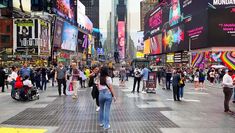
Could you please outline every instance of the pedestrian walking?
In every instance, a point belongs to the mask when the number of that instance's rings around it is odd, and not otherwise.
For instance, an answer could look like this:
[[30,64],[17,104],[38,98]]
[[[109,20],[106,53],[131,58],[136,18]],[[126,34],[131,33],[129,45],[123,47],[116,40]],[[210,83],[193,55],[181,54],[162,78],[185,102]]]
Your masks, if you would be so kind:
[[13,94],[15,94],[15,87],[14,89],[16,79],[18,76],[17,72],[17,68],[13,66],[11,69],[11,73],[8,77],[8,79],[7,79],[12,88],[11,92],[11,96],[13,97],[12,93]]
[[36,88],[41,90],[42,89],[41,84],[41,72],[40,68],[36,68],[35,72],[33,73],[35,73],[34,76],[35,81],[36,85]]
[[161,81],[162,71],[162,69],[158,68],[157,73],[156,72],[157,75],[158,83],[160,86]]
[[[235,84],[234,86],[233,89],[234,87],[233,92],[233,103],[235,103]],[[232,77],[234,83],[235,81],[235,71],[234,70]]]
[[48,79],[47,71],[45,67],[42,67],[41,70],[41,90],[42,90],[46,91],[47,87],[47,83]]
[[168,68],[166,72],[166,89],[169,90],[170,90],[170,87],[172,74],[171,70]]
[[179,87],[179,94],[180,100],[183,100],[184,92],[184,90],[186,78],[183,72],[180,72],[180,76]]
[[63,94],[66,95],[66,77],[67,79],[66,69],[61,62],[60,64],[59,62],[59,66],[56,70],[55,75],[55,79],[57,80],[58,84],[58,92],[60,97],[61,95],[61,87],[63,83]]
[[143,64],[143,68],[141,73],[142,77],[143,83],[142,93],[146,93],[146,85],[148,78],[150,70],[144,65]]
[[19,74],[24,80],[25,75],[26,77],[26,74],[29,78],[31,75],[30,76],[31,70],[30,68],[29,68],[27,63],[26,62],[22,65],[24,66],[20,69]]
[[89,79],[90,77],[89,83],[89,87],[92,87],[92,93],[91,91],[92,98],[96,100],[96,107],[97,105],[96,110],[98,112],[100,110],[99,97],[98,82],[99,84],[99,76],[98,76],[100,69],[98,65],[94,65],[92,68],[91,75],[90,73]]
[[197,90],[199,86],[199,69],[196,69],[196,70],[194,74],[194,86],[195,90]]
[[50,76],[52,84],[51,83],[52,87],[54,87],[55,79],[55,68],[56,67],[52,66],[50,72]]
[[114,91],[112,85],[112,81],[111,77],[109,77],[108,73],[108,69],[107,67],[103,67],[101,68],[100,77],[100,81],[98,89],[99,89],[99,101],[100,105],[99,120],[100,126],[104,128],[106,130],[110,128],[111,127],[110,124],[109,120],[110,116],[110,111],[112,100],[116,101],[116,99]]
[[209,74],[210,78],[210,82],[212,86],[214,84],[215,76],[215,70],[213,68]]
[[234,85],[235,85],[235,80],[234,82],[232,78],[233,72],[232,70],[228,70],[228,72],[224,75],[222,84],[223,86],[223,92],[225,97],[224,100],[224,112],[231,114],[234,114],[234,112],[230,110],[229,106],[229,102],[231,98]]
[[79,76],[80,74],[78,69],[76,63],[72,63],[72,70],[71,74],[72,78],[71,81],[73,86],[73,90],[74,92],[72,97],[73,99],[77,99],[78,97],[78,93],[77,95],[78,91],[78,82]]
[[120,81],[119,86],[125,87],[125,82],[126,74],[126,70],[124,66],[122,66],[119,71],[120,77]]
[[139,93],[140,84],[141,78],[142,74],[141,76],[141,71],[139,67],[140,66],[137,66],[134,71],[134,81],[132,93],[136,92],[135,91],[136,84],[137,82],[137,93]]
[[173,90],[173,95],[174,101],[180,101],[179,89],[179,85],[180,79],[179,71],[174,70],[173,75],[174,73],[172,82]]
[[4,88],[5,90],[5,82],[6,78],[5,77],[6,75],[3,67],[1,65],[0,67],[0,87],[2,87],[2,92],[5,92]]
[[199,72],[199,87],[201,90],[201,91],[205,89],[204,83],[206,74],[205,73],[203,69],[202,68]]

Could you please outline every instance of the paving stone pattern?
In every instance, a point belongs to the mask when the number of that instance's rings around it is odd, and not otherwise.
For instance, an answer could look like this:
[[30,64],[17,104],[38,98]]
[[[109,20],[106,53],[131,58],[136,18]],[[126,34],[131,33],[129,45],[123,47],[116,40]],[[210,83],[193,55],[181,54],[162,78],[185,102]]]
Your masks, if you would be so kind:
[[[58,127],[56,133],[87,133],[104,132],[104,130],[98,126],[98,114],[95,110],[95,101],[93,101],[90,94],[91,90],[87,89],[88,90],[79,92],[79,96],[78,100],[71,99],[71,96],[66,96],[58,97],[52,102],[38,102],[35,104],[49,104],[44,108],[29,108],[20,113],[4,122],[2,124],[14,125],[31,126],[39,126],[43,127],[52,126]],[[139,98],[129,98],[123,93],[125,92],[117,91],[116,92],[118,96],[118,101],[112,104],[111,117],[110,119],[111,123],[111,129],[105,132],[122,133],[161,133],[160,128],[178,128],[178,126],[162,114],[160,111],[171,111],[171,108],[166,107],[162,108],[140,109],[135,105],[141,103],[146,103],[150,101],[154,102],[157,100],[142,100]],[[48,96],[51,97],[56,97],[54,96]]]

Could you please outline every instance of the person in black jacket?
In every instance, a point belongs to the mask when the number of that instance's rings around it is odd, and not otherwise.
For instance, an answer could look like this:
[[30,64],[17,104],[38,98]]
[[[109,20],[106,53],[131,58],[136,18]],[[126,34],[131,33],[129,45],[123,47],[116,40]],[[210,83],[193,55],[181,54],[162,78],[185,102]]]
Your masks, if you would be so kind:
[[100,110],[99,103],[99,92],[97,84],[98,81],[96,81],[100,78],[98,78],[99,70],[100,69],[98,65],[96,65],[92,67],[92,72],[89,77],[90,79],[89,83],[89,87],[92,87],[92,91],[91,94],[94,100],[95,98],[96,100],[96,104],[97,106],[96,111],[98,112]]
[[4,88],[5,84],[5,79],[6,75],[4,69],[3,71],[3,67],[0,67],[0,87],[2,87],[2,92],[5,92]]
[[166,72],[166,89],[169,90],[170,90],[170,86],[172,74],[170,69],[168,68]]
[[180,85],[179,87],[180,80],[181,78],[180,77],[180,73],[179,75],[180,71],[178,70],[173,72],[175,73],[174,74],[172,82],[173,90],[173,95],[174,101],[180,101],[179,89]]

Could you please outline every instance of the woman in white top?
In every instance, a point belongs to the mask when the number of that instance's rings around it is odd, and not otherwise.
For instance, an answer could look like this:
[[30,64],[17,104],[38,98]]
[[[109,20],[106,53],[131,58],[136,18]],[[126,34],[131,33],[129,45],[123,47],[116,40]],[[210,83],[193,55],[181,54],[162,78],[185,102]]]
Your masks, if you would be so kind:
[[101,126],[105,129],[109,129],[110,127],[109,119],[110,109],[113,97],[115,102],[116,100],[116,99],[112,85],[112,81],[111,77],[108,76],[108,69],[107,67],[103,67],[101,68],[100,77],[100,82],[98,86],[99,92],[99,101],[100,107],[99,118],[100,126]]
[[12,89],[14,89],[14,85],[17,77],[18,77],[17,70],[17,68],[13,66],[11,69],[12,69],[12,73],[8,76],[8,79],[7,79],[10,84],[12,87]]

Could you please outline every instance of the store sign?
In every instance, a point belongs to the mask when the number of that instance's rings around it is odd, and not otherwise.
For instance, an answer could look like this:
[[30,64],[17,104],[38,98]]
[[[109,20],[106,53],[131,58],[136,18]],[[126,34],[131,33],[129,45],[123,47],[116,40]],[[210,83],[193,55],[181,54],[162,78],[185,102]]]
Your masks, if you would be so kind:
[[180,53],[175,53],[174,56],[174,62],[177,63],[181,63],[182,59],[182,54]]
[[167,54],[167,57],[166,62],[169,63],[174,63],[174,53],[169,53],[171,54]]

